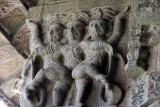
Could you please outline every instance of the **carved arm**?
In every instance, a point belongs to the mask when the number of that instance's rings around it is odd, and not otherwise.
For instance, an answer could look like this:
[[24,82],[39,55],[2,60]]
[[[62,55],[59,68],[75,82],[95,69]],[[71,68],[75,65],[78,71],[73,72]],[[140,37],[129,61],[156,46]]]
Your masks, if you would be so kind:
[[30,50],[32,51],[36,48],[44,46],[44,45],[40,38],[39,39],[40,34],[39,33],[38,24],[27,19],[26,22],[26,23],[28,27],[31,31],[31,36],[30,43],[31,45]]
[[118,15],[115,20],[113,31],[113,33],[109,39],[108,37],[107,43],[108,43],[113,46],[117,46],[118,43],[121,38],[121,35],[122,37],[125,33],[127,25],[128,17],[128,16],[130,12],[130,6],[128,7],[124,10],[125,11],[119,14]]
[[81,44],[82,49],[88,49],[97,51],[103,49],[107,52],[111,52],[109,53],[113,54],[113,49],[111,45],[103,41],[87,41],[89,42],[82,41]]

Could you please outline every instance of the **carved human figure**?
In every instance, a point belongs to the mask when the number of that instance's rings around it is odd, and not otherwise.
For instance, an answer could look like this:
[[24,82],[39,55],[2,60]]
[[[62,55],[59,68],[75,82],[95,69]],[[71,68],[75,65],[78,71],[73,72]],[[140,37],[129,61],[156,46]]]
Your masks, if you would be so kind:
[[[104,84],[106,89],[108,93],[107,93],[110,98],[108,99],[108,103],[111,105],[116,103],[119,101],[113,101],[114,98],[111,97],[113,97],[110,89],[109,88],[109,84],[107,80],[107,77],[110,71],[111,66],[112,56],[114,54],[114,50],[112,46],[116,46],[119,40],[126,30],[120,28],[123,27],[121,26],[125,27],[126,22],[126,18],[123,16],[127,15],[123,13],[120,13],[117,17],[115,21],[113,33],[111,37],[106,41],[105,42],[106,35],[108,32],[108,20],[101,18],[92,20],[89,25],[89,35],[91,36],[91,40],[86,42],[81,42],[81,47],[84,51],[85,55],[85,60],[81,63],[76,66],[72,72],[72,76],[75,80],[77,90],[76,97],[76,102],[75,100],[76,105],[83,105],[85,102],[86,87],[90,84],[90,80],[94,79],[101,82]],[[104,63],[105,64],[108,66],[105,68],[103,68]],[[123,22],[124,26],[119,24],[123,23],[122,22],[123,21],[125,22],[124,24]],[[124,12],[128,12],[128,8],[127,10]],[[120,90],[117,86],[116,88]],[[107,62],[106,64],[106,60],[108,60]]]
[[[35,68],[36,55],[34,51],[35,49],[40,47],[45,46],[39,37],[39,34],[38,25],[34,23],[35,24],[33,24],[27,18],[26,23],[28,27],[31,31],[31,35],[32,35],[30,39],[30,51],[31,53],[25,61],[24,65],[23,66],[21,75],[22,79],[22,84],[20,88],[21,92],[20,99],[20,105],[23,107],[33,106],[36,107],[40,107],[44,105],[45,95],[45,90],[46,89],[42,88],[35,92],[39,94],[36,94],[35,96],[27,94],[25,89],[28,84],[30,84],[34,77],[37,71],[35,70],[36,66]],[[38,99],[39,97],[39,101]]]
[[62,54],[64,55],[64,65],[66,66],[71,70],[73,70],[78,64],[84,60],[84,54],[81,48],[80,47],[80,42],[82,41],[85,34],[85,31],[86,23],[83,23],[85,22],[79,19],[75,19],[71,21],[67,24],[67,32],[68,44],[67,44],[63,47],[60,49]]
[[[37,88],[47,79],[56,83],[54,87],[52,95],[53,99],[53,104],[54,106],[58,106],[62,105],[64,101],[71,84],[72,84],[71,70],[81,61],[83,60],[83,56],[80,50],[79,51],[79,47],[77,44],[82,40],[85,33],[85,25],[86,25],[83,21],[76,19],[69,23],[67,29],[68,38],[69,42],[68,45],[62,46],[64,45],[60,44],[60,41],[63,36],[62,29],[60,29],[62,26],[55,24],[51,26],[50,25],[50,29],[48,39],[50,45],[45,47],[40,47],[36,49],[36,53],[42,56],[44,60],[43,69],[40,70],[35,77],[31,85],[27,86],[27,88],[28,92],[32,92],[33,93],[28,93],[32,95],[34,92],[30,90],[34,90]],[[62,63],[62,53],[64,56],[64,66]]]
[[[62,55],[58,50],[58,48],[62,46],[62,44],[60,42],[63,36],[63,26],[59,23],[54,24],[49,26],[49,30],[48,37],[47,35],[49,45],[36,48],[34,52],[37,57],[38,55],[43,58],[43,68],[39,71],[38,72],[30,85],[27,86],[26,91],[28,94],[28,96],[33,95],[34,97],[34,94],[38,89],[44,83],[46,79],[55,83],[52,93],[53,101],[53,105],[56,106],[62,105],[62,103],[63,103],[72,83],[71,74],[70,70],[62,64],[62,60],[63,56]],[[35,23],[31,22],[28,22],[28,26],[35,26]],[[54,47],[54,50],[51,48]],[[32,30],[34,30],[33,28]],[[34,36],[33,34],[32,36]],[[34,103],[33,101],[32,103]]]

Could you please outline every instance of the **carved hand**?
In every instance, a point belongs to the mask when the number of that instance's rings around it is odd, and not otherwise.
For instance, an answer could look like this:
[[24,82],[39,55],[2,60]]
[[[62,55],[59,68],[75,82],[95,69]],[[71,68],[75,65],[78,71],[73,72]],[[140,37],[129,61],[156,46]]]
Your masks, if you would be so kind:
[[126,7],[121,13],[119,13],[117,17],[120,18],[127,18],[127,17],[131,11],[131,6]]
[[104,45],[104,48],[106,52],[110,53],[110,55],[113,55],[113,50],[112,46],[108,45]]
[[107,75],[99,74],[95,77],[96,81],[100,81],[104,84],[108,83],[107,80]]

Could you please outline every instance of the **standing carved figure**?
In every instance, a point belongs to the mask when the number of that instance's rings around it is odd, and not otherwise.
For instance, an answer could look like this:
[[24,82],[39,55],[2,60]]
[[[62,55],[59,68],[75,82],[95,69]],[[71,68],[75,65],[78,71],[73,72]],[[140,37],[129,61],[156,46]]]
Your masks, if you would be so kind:
[[[113,33],[110,38],[106,41],[105,42],[106,35],[108,31],[108,20],[101,18],[92,20],[89,25],[89,35],[91,36],[91,40],[86,42],[81,42],[81,47],[84,51],[85,55],[85,59],[82,63],[78,64],[74,70],[72,72],[72,77],[75,79],[77,91],[76,98],[76,105],[83,105],[85,97],[86,91],[86,87],[90,84],[90,80],[94,79],[101,82],[104,84],[107,91],[106,93],[109,94],[108,97],[108,105],[115,105],[120,99],[119,97],[118,101],[115,101],[113,97],[113,93],[109,88],[109,84],[107,80],[107,77],[110,72],[112,57],[114,53],[114,46],[116,46],[118,42],[122,35],[124,35],[125,30],[120,28],[123,26],[124,27],[126,27],[126,15],[129,10],[130,9],[126,9],[125,13],[121,13],[117,16],[115,21]],[[108,66],[104,69],[102,67],[105,62],[106,64],[106,60],[108,60],[106,65]],[[115,86],[118,90],[119,91],[121,90],[116,86]],[[106,71],[101,71],[104,70]]]

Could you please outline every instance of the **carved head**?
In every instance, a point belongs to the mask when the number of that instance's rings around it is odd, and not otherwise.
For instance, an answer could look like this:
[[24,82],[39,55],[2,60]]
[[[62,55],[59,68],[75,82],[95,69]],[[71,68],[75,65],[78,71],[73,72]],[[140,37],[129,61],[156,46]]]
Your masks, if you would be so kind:
[[108,20],[101,18],[96,19],[92,20],[89,24],[89,35],[90,35],[92,39],[105,39],[107,32],[108,34],[109,28],[109,24]]
[[63,37],[63,30],[64,28],[62,24],[58,23],[55,23],[49,26],[48,40],[49,43],[54,42],[60,42],[60,41]]
[[76,19],[68,23],[67,28],[67,36],[70,43],[75,42],[80,42],[83,38],[85,34],[85,27],[86,25],[82,20]]

